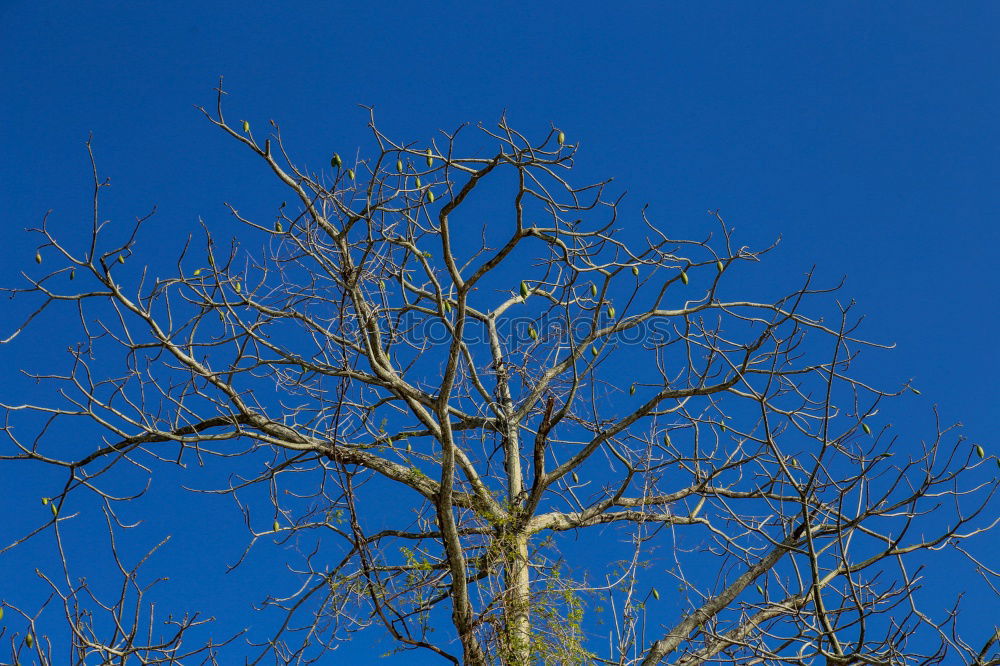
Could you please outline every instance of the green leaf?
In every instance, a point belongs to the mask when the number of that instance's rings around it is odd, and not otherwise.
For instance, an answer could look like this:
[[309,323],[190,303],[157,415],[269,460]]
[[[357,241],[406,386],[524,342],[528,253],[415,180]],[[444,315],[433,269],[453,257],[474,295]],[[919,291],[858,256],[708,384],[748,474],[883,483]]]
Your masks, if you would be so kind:
[[660,599],[660,595],[657,589],[655,588],[656,587],[652,588],[652,595],[655,600],[659,600]]
[[415,183],[414,183],[416,188],[421,188],[422,184],[421,180],[419,176],[418,175],[415,179]]
[[764,596],[764,591],[761,585],[757,584],[756,587],[756,589],[761,596]]
[[599,353],[597,348],[595,347],[597,346],[592,346],[591,349],[592,356],[596,357]]
[[274,227],[276,232],[281,233],[283,232],[283,226],[280,220],[275,221],[275,227]]
[[616,312],[614,307],[609,305],[607,309],[607,313],[610,319],[615,319],[616,315]]
[[433,203],[435,201],[435,197],[434,192],[428,189],[427,192],[427,199],[429,203]]
[[244,133],[249,133],[250,131],[250,126],[248,121],[244,120],[242,122],[242,126]]
[[403,163],[401,159],[397,159],[396,165],[397,171],[397,172],[402,173],[403,171]]
[[69,278],[70,280],[74,280],[75,278],[75,269],[71,269],[70,273],[69,274]]
[[25,645],[30,649],[33,647],[34,643],[34,638],[33,636],[30,632],[26,634],[25,639]]
[[426,152],[426,162],[428,167],[432,167],[434,162],[434,159],[432,155],[432,151],[429,147]]
[[725,267],[722,261],[721,260],[717,260],[716,265],[718,272],[721,273],[724,271]]
[[921,395],[921,391],[915,388],[911,388],[911,390],[914,394],[919,395]]
[[980,445],[976,444],[978,445],[975,445],[975,450],[979,458],[981,458],[981,459],[985,457],[985,453],[984,448]]
[[638,266],[633,265],[631,270],[632,270],[633,275],[637,277],[639,276],[639,270]]
[[689,278],[686,271],[682,271],[680,275],[681,280],[684,285],[688,285],[689,283]]
[[125,262],[124,256],[123,255],[119,255],[117,258],[118,263],[120,264],[124,264]]
[[280,531],[281,527],[279,521],[275,520],[273,523],[272,527],[272,531],[276,532]]
[[40,253],[41,252],[36,252],[35,259],[35,260],[37,264],[41,264],[42,262],[42,257]]
[[634,382],[630,387],[629,391],[629,395],[634,395],[636,391],[636,385]]
[[201,268],[197,268],[193,273],[194,276],[199,276],[202,271],[202,269]]
[[598,289],[596,285],[592,283],[591,286],[591,293],[592,297],[596,297],[598,293]]
[[527,299],[529,295],[529,289],[525,281],[521,281],[519,291],[522,299]]
[[870,435],[872,431],[870,427],[867,423],[862,422],[862,428],[865,433]]
[[565,133],[562,131],[560,131],[557,136],[557,141],[560,146],[564,144],[565,142]]
[[531,340],[536,340],[538,339],[538,335],[537,330],[533,327],[529,327],[529,336],[533,339]]
[[331,166],[335,169],[339,169],[342,165],[342,160],[338,153],[333,153],[330,162]]
[[347,175],[350,180],[355,180],[356,175],[354,170],[350,168],[348,169],[347,170]]

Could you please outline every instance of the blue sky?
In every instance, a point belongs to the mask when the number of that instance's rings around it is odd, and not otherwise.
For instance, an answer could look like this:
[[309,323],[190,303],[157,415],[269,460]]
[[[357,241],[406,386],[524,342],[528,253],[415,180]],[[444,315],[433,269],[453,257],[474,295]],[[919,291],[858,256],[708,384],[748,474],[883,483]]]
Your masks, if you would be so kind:
[[[346,3],[72,2],[32,3],[0,2],[0,124],[5,132],[0,173],[4,223],[0,228],[0,284],[11,285],[33,256],[38,241],[24,232],[52,208],[52,222],[71,233],[74,221],[86,219],[90,177],[83,143],[92,132],[99,166],[112,180],[107,215],[131,218],[158,206],[151,233],[167,249],[203,220],[224,235],[234,230],[222,202],[253,210],[271,207],[277,194],[260,165],[207,123],[194,105],[212,105],[217,77],[224,74],[230,115],[262,127],[273,117],[299,160],[319,168],[335,145],[345,154],[367,141],[365,104],[374,106],[382,128],[395,136],[423,140],[466,121],[492,124],[505,110],[511,125],[539,135],[554,123],[580,144],[581,181],[613,176],[635,206],[648,202],[657,217],[697,238],[711,223],[705,211],[719,209],[743,243],[760,246],[779,236],[784,240],[768,262],[775,284],[791,284],[813,265],[828,283],[847,276],[844,297],[857,299],[870,338],[898,344],[896,351],[873,355],[871,373],[891,385],[912,377],[924,393],[897,415],[912,438],[930,432],[932,405],[938,405],[944,422],[963,421],[968,439],[995,448],[997,354],[993,333],[998,323],[996,264],[1000,93],[996,78],[998,7],[995,3],[626,3]],[[9,388],[31,391],[13,369],[59,362],[59,346],[23,342],[0,349]],[[36,501],[42,481],[16,479],[13,501]],[[180,534],[206,510],[178,503]],[[8,559],[11,572],[44,556],[30,551]],[[32,518],[21,514],[9,523],[24,528]],[[4,336],[12,319],[0,313]],[[188,582],[204,575],[191,565]],[[0,469],[5,488],[13,478]],[[219,501],[220,516],[232,507]]]

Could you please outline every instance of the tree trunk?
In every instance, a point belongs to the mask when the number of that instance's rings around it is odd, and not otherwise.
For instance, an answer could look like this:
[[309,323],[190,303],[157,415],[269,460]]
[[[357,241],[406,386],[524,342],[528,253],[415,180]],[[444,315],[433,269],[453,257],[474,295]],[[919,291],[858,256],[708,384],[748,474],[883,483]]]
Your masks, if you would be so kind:
[[507,544],[506,571],[506,588],[507,598],[505,608],[507,636],[508,666],[529,666],[531,653],[530,608],[530,573],[528,563],[528,537],[525,532],[521,531],[511,536]]

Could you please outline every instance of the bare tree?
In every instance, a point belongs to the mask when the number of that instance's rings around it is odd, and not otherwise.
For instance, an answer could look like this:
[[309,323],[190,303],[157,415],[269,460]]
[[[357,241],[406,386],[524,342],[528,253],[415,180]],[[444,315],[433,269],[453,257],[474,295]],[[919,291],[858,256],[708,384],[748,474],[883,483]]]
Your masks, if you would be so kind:
[[[923,444],[899,440],[873,417],[887,400],[916,390],[875,388],[851,367],[869,343],[859,333],[860,318],[809,276],[779,299],[756,301],[731,296],[737,275],[767,253],[738,246],[718,212],[704,240],[678,240],[643,211],[619,218],[623,198],[608,195],[608,181],[579,188],[568,180],[577,150],[556,127],[534,140],[501,122],[497,128],[462,128],[426,144],[398,143],[370,122],[375,149],[369,158],[333,155],[329,169],[296,167],[274,122],[266,138],[245,123],[226,120],[220,84],[217,107],[204,116],[261,161],[289,193],[271,222],[229,210],[264,247],[223,243],[206,225],[202,242],[189,241],[168,278],[139,271],[141,217],[124,243],[109,244],[98,201],[107,183],[94,167],[93,224],[86,247],[64,243],[45,221],[37,261],[53,268],[12,293],[41,299],[33,316],[9,333],[8,342],[48,308],[69,306],[77,310],[81,336],[66,372],[38,374],[61,402],[42,405],[5,403],[7,447],[0,460],[41,463],[66,475],[47,528],[60,529],[62,506],[73,493],[93,493],[102,499],[111,537],[123,529],[115,508],[145,491],[121,498],[110,481],[126,467],[152,476],[164,466],[214,456],[228,460],[232,475],[219,490],[232,495],[247,520],[247,552],[266,539],[292,543],[306,535],[323,547],[299,552],[300,588],[268,590],[262,605],[285,617],[271,635],[247,637],[257,649],[251,663],[313,663],[357,631],[375,626],[403,650],[419,650],[465,664],[862,664],[999,663],[991,636],[960,637],[955,607],[925,613],[915,600],[923,554],[954,548],[992,584],[997,575],[962,544],[996,525],[985,452],[939,426]],[[116,618],[106,638],[86,628],[85,584],[50,581],[71,628],[74,665],[97,653],[105,663],[214,663],[218,641],[185,653],[179,639],[201,621],[191,614],[164,634],[144,604],[135,569],[122,564],[123,592],[117,602],[95,606]],[[11,425],[19,412],[95,423],[105,435],[83,453],[41,430],[26,440]],[[678,587],[664,592],[687,609],[672,625],[648,611],[662,593],[642,582],[645,566],[665,568]],[[400,509],[389,515],[369,509],[372,497],[389,495]],[[591,546],[588,557],[568,556],[569,538]],[[25,637],[11,635],[15,661]]]

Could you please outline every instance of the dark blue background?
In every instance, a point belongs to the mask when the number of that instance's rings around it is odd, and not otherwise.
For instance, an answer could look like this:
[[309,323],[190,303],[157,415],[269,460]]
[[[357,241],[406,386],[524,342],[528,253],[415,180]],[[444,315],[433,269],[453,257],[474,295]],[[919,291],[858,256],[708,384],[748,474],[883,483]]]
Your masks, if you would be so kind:
[[[144,251],[169,253],[203,219],[223,237],[236,231],[221,202],[251,211],[269,209],[279,197],[262,165],[208,124],[193,105],[213,105],[217,76],[225,75],[230,118],[247,118],[258,129],[272,118],[280,122],[293,155],[309,166],[321,168],[333,147],[346,154],[367,141],[367,114],[355,104],[375,105],[382,128],[393,136],[423,141],[466,120],[492,125],[505,109],[511,124],[537,138],[554,122],[579,144],[579,182],[613,176],[635,206],[648,201],[656,219],[697,238],[711,227],[708,209],[720,209],[742,243],[760,246],[781,235],[784,241],[768,261],[774,285],[793,285],[813,264],[827,284],[848,276],[844,297],[858,299],[869,338],[898,344],[896,351],[871,356],[871,374],[892,386],[912,376],[923,392],[892,415],[904,435],[916,439],[932,434],[931,404],[938,404],[944,422],[964,421],[965,435],[995,454],[997,282],[995,275],[998,212],[998,6],[994,3],[628,3],[433,3],[9,2],[0,3],[0,125],[5,133],[1,153],[0,283],[12,285],[22,269],[32,270],[37,239],[23,232],[51,208],[53,225],[71,236],[88,225],[89,168],[83,142],[92,131],[101,172],[113,179],[106,217],[130,218],[158,205]],[[239,517],[227,499],[192,500],[180,493],[169,511],[144,527],[149,544],[166,531],[178,534],[157,564],[172,571],[174,594],[223,618],[227,627],[243,626],[245,586],[268,571],[267,561],[251,565],[249,574],[218,575],[239,553],[234,545],[205,538],[204,529],[239,540]],[[64,357],[58,319],[45,321],[53,345],[24,340],[0,349],[6,402],[33,394],[16,369],[57,367]],[[2,543],[39,520],[46,480],[0,469],[5,495]],[[48,544],[41,542],[5,558],[0,599],[24,599],[31,577],[10,576],[47,560]],[[0,318],[6,336],[22,306],[4,305]],[[371,646],[354,643],[341,651],[367,664]]]

